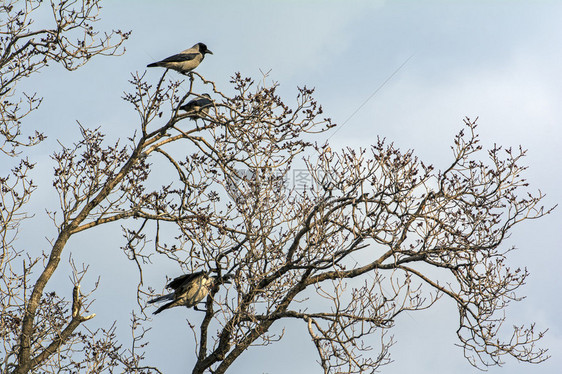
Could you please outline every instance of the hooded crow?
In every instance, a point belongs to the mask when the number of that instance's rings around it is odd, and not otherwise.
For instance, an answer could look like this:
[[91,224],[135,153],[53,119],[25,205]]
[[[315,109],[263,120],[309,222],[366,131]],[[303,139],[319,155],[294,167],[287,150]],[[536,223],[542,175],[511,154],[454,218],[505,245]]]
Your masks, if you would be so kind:
[[183,105],[178,109],[188,112],[189,116],[187,117],[193,120],[196,120],[203,117],[208,114],[210,106],[213,106],[213,102],[211,99],[209,94],[205,93],[201,97],[194,99]]
[[[166,309],[178,306],[194,307],[196,309],[196,305],[206,297],[217,280],[217,277],[210,277],[206,271],[202,271],[190,274],[185,274],[174,279],[165,287],[174,290],[174,292],[149,300],[149,304],[166,301],[170,301],[156,310],[153,314],[157,314]],[[230,283],[231,275],[224,275],[219,283]]]
[[175,70],[183,74],[186,74],[194,69],[203,61],[205,54],[213,54],[204,43],[197,43],[192,47],[158,62],[147,65],[147,67],[163,67]]

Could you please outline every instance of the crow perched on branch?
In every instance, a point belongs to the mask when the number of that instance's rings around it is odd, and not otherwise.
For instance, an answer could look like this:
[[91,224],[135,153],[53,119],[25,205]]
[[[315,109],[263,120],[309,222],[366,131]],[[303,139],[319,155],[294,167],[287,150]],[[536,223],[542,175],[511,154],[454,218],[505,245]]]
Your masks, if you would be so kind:
[[175,70],[183,74],[187,74],[198,66],[203,61],[205,54],[213,54],[204,43],[197,43],[192,47],[183,51],[178,54],[169,57],[163,60],[147,65],[147,67],[162,67]]
[[188,118],[195,120],[202,118],[209,112],[209,108],[214,105],[209,94],[205,93],[198,98],[194,99],[183,105],[178,109],[188,112],[189,115]]
[[[202,271],[194,273],[182,275],[172,280],[165,288],[174,289],[174,292],[152,299],[148,301],[149,304],[166,301],[170,301],[156,310],[153,314],[157,314],[166,309],[178,306],[194,307],[206,297],[218,278],[209,276],[208,272]],[[229,275],[221,278],[224,283],[229,283]]]

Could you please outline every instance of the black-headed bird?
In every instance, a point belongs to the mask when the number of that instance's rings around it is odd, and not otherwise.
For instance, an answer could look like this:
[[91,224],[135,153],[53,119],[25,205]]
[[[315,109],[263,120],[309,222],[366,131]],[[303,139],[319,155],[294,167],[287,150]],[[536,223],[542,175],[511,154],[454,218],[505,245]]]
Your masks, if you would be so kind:
[[[168,294],[150,300],[147,302],[151,304],[157,302],[170,301],[159,308],[152,314],[157,314],[166,309],[178,306],[194,307],[206,297],[213,286],[217,278],[209,276],[207,272],[203,271],[190,274],[185,274],[174,279],[166,286],[166,288],[175,290]],[[222,278],[225,283],[230,282],[226,276]]]
[[204,43],[197,43],[192,47],[183,51],[178,54],[169,57],[163,60],[147,65],[147,67],[162,67],[175,70],[183,74],[185,74],[193,70],[202,62],[206,54],[213,54]]
[[188,112],[188,118],[195,120],[205,117],[209,113],[209,108],[213,106],[213,102],[211,99],[209,94],[205,93],[198,98],[194,99],[183,105],[178,109]]

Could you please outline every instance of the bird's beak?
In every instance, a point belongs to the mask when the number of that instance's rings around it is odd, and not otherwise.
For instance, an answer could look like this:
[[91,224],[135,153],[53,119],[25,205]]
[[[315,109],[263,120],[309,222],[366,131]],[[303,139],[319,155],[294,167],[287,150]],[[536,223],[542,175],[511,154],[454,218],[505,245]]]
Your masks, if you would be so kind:
[[209,50],[207,50],[206,53],[209,54],[213,54],[213,52]]

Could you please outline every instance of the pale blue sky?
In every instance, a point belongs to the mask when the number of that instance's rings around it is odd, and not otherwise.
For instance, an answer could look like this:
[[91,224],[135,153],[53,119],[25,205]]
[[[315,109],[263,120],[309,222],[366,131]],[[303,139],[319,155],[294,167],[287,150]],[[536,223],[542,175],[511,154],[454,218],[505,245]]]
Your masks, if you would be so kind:
[[[545,206],[562,202],[560,156],[562,131],[562,2],[549,1],[262,1],[107,1],[98,27],[133,30],[124,57],[96,59],[77,72],[69,73],[54,65],[24,85],[46,97],[41,109],[31,118],[50,138],[33,152],[39,164],[36,181],[44,183],[32,205],[38,211],[33,225],[47,228],[21,240],[29,245],[45,245],[44,237],[52,235],[41,206],[57,203],[49,180],[52,172],[49,156],[59,139],[67,145],[79,138],[75,120],[89,127],[102,126],[111,139],[130,136],[138,127],[136,115],[121,98],[131,72],[144,71],[146,64],[192,46],[195,42],[205,42],[211,51],[197,71],[227,90],[229,77],[236,71],[259,79],[261,71],[271,71],[270,77],[280,83],[285,100],[292,102],[297,86],[313,86],[327,116],[342,124],[409,56],[414,56],[375,96],[330,139],[333,148],[369,146],[381,135],[402,148],[413,148],[423,161],[443,168],[450,158],[452,138],[461,128],[463,116],[480,117],[480,133],[484,144],[521,145],[528,149],[528,178],[532,186],[546,192]],[[529,298],[511,307],[509,324],[536,321],[539,329],[551,328],[542,344],[551,348],[552,359],[536,367],[507,360],[507,367],[490,369],[494,373],[558,373],[562,365],[561,278],[559,269],[562,222],[560,209],[550,216],[517,226],[507,244],[520,248],[511,258],[512,266],[526,266],[532,275],[521,292]],[[454,346],[457,315],[455,306],[445,303],[427,312],[401,316],[394,331],[397,342],[391,351],[394,363],[381,369],[383,373],[476,373],[463,357],[462,350]],[[68,243],[78,261],[92,262],[90,282],[100,273],[102,280],[93,310],[99,315],[87,325],[98,328],[117,318],[125,335],[129,312],[134,305],[135,268],[118,249],[122,242],[119,227],[81,234]],[[306,336],[289,327],[285,340],[267,348],[255,348],[244,354],[232,368],[232,373],[321,373],[315,361],[314,350]],[[193,312],[176,310],[153,320],[147,364],[160,365],[166,373],[179,373],[192,363],[191,332],[184,327],[186,318],[200,318]],[[165,275],[178,273],[171,263],[147,278],[160,288]],[[55,281],[69,289],[66,273],[60,273]],[[114,279],[126,279],[129,272],[134,278],[118,287]],[[162,72],[153,68],[147,75],[155,81]],[[323,141],[331,132],[318,138]]]

